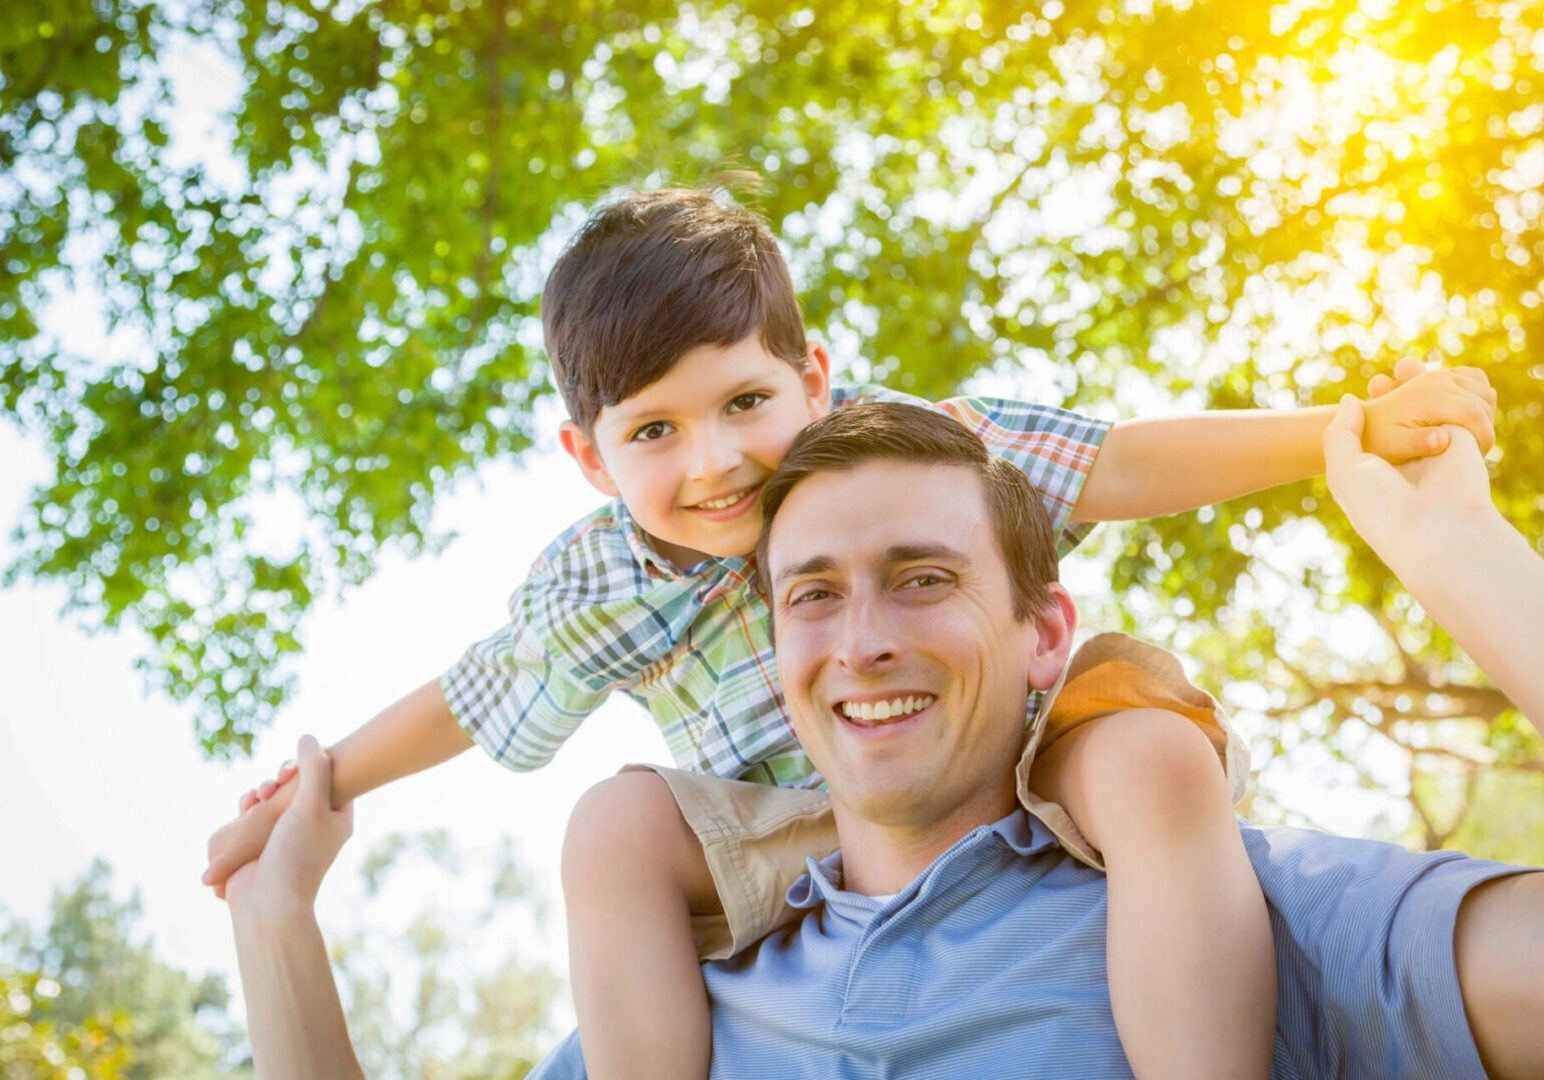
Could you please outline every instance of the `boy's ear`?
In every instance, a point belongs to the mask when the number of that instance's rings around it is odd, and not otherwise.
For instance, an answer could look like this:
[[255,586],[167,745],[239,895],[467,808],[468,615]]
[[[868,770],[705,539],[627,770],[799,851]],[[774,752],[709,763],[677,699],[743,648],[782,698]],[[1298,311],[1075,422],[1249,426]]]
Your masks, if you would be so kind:
[[829,355],[823,345],[811,340],[807,346],[807,358],[801,377],[811,420],[818,420],[827,414],[831,407],[831,388],[829,376]]
[[621,493],[610,475],[592,439],[573,420],[565,420],[560,427],[559,440],[564,450],[576,463],[590,485],[608,496],[617,496]]

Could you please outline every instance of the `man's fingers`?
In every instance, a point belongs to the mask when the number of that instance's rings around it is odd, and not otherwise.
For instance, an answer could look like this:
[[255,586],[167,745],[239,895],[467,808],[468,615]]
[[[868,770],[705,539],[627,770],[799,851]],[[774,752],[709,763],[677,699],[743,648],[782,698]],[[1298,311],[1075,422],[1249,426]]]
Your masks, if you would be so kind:
[[305,812],[323,812],[331,810],[331,762],[314,737],[305,734],[299,741],[296,757],[299,775],[299,786],[293,805]]
[[250,789],[240,797],[238,805],[238,813],[244,813],[259,801],[260,802],[256,789]]
[[1330,423],[1326,428],[1323,437],[1323,447],[1327,471],[1347,462],[1363,452],[1361,439],[1365,418],[1362,402],[1348,393],[1342,398]]

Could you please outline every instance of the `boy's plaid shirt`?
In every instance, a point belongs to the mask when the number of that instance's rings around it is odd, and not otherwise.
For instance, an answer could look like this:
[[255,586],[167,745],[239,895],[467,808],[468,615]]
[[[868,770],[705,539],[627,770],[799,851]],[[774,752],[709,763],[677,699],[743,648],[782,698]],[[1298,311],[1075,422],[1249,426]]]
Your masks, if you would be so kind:
[[[498,762],[520,771],[544,765],[586,717],[616,690],[643,704],[658,723],[678,767],[708,774],[791,787],[817,787],[821,779],[796,742],[777,679],[766,605],[755,588],[752,569],[745,558],[709,559],[683,573],[653,552],[618,499],[568,528],[539,558],[509,601],[510,623],[469,650],[439,681],[454,715],[475,741]],[[1091,527],[1069,525],[1070,514],[1110,424],[1046,406],[962,396],[932,405],[976,430],[991,451],[1017,464],[1041,491],[1064,555]],[[880,400],[930,405],[927,401],[880,387],[834,390],[833,407]]]

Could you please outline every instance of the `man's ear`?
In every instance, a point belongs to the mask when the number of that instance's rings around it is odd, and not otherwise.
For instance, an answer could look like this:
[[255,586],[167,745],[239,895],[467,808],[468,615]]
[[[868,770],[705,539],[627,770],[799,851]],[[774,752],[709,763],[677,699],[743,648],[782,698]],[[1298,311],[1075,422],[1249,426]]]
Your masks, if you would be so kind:
[[564,450],[576,463],[587,480],[595,489],[609,496],[618,496],[620,492],[605,465],[593,440],[573,420],[565,420],[560,427],[559,440]]
[[1044,690],[1053,686],[1069,660],[1077,618],[1075,605],[1064,587],[1058,581],[1047,584],[1051,602],[1030,617],[1036,631],[1036,639],[1031,651],[1029,666],[1029,684],[1031,688]]
[[831,388],[829,374],[829,355],[823,345],[810,339],[807,346],[806,363],[801,375],[811,421],[824,417],[831,409]]

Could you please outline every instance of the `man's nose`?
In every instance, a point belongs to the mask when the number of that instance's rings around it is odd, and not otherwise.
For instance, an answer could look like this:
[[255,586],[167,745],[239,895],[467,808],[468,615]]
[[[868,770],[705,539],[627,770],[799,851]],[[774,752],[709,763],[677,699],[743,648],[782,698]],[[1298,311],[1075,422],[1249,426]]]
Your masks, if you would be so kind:
[[850,597],[844,609],[837,658],[844,667],[857,674],[871,674],[879,672],[895,660],[899,647],[893,619],[889,618],[885,605],[861,593]]
[[693,480],[709,480],[726,475],[739,467],[743,456],[738,438],[733,433],[717,426],[700,430],[693,440],[690,464],[690,475]]

